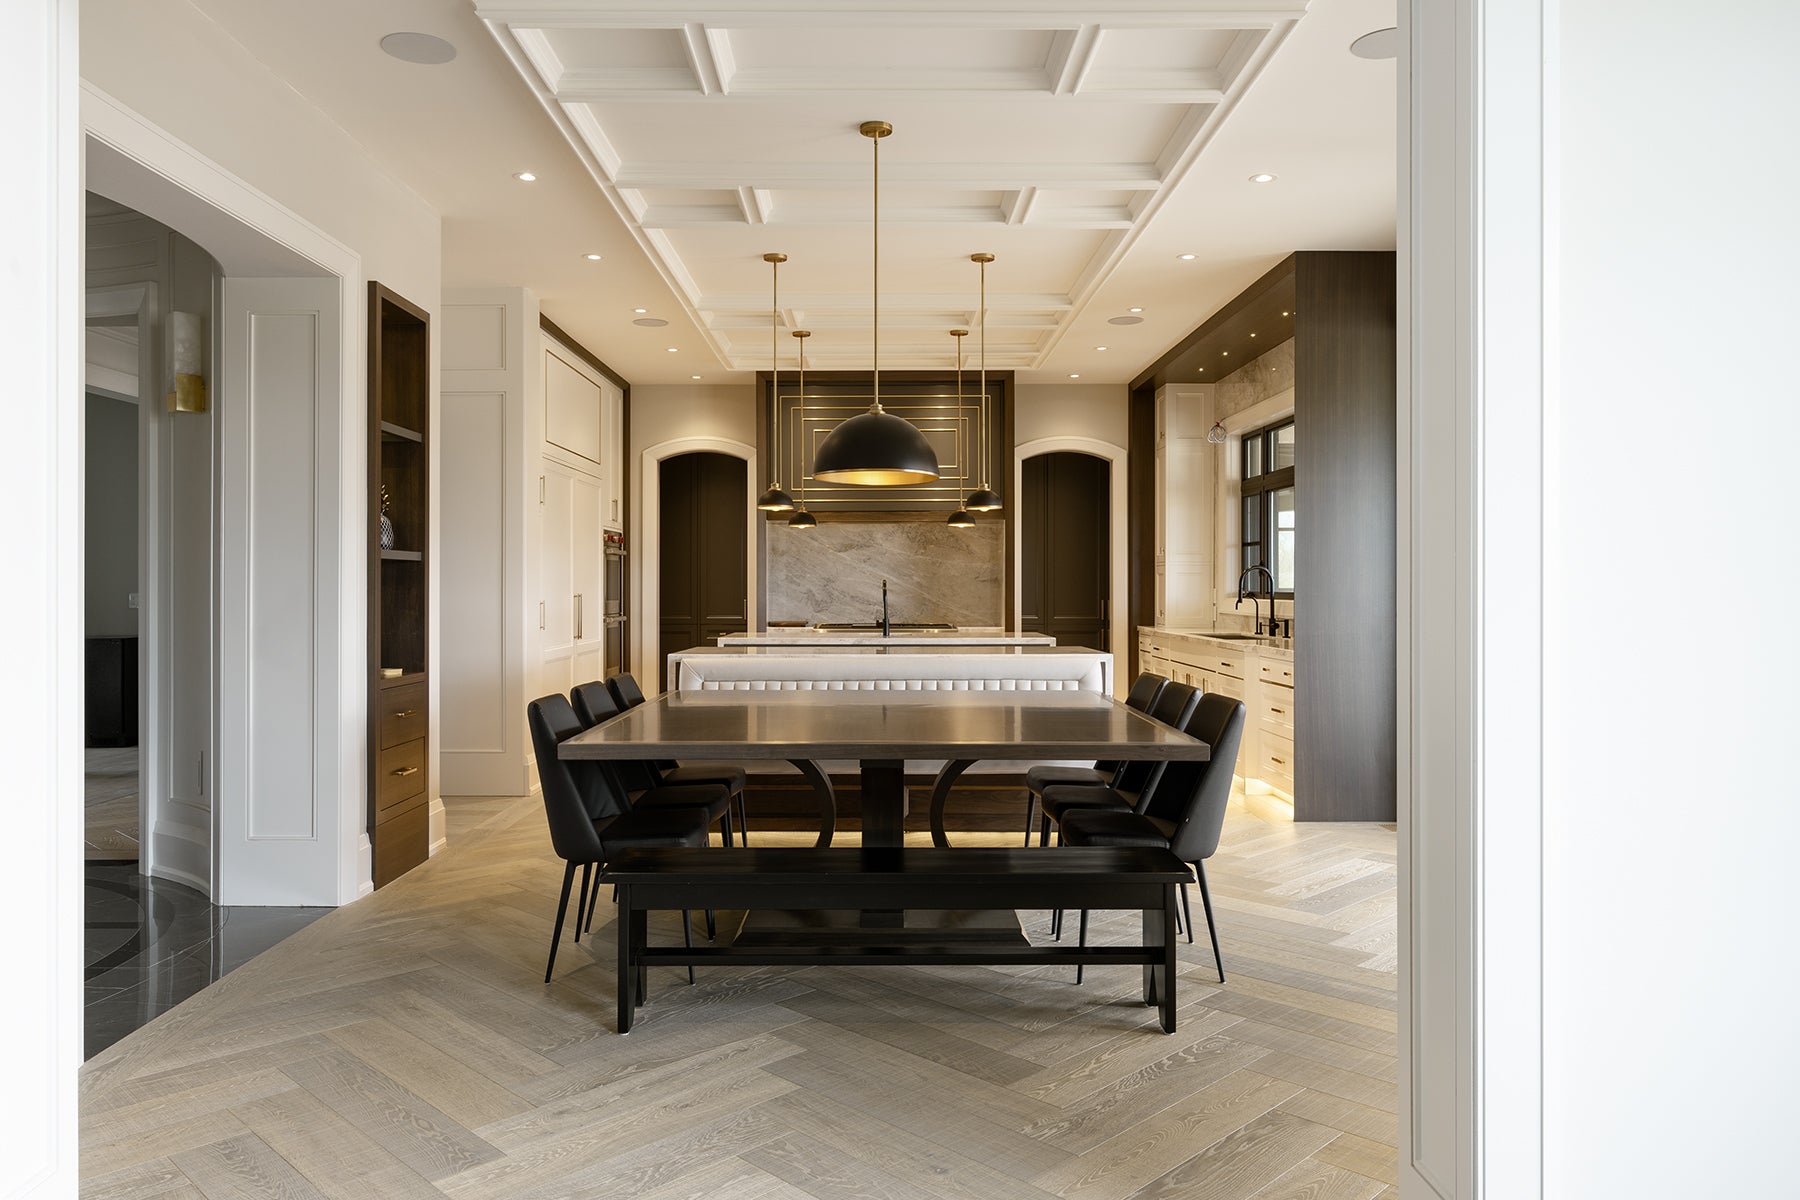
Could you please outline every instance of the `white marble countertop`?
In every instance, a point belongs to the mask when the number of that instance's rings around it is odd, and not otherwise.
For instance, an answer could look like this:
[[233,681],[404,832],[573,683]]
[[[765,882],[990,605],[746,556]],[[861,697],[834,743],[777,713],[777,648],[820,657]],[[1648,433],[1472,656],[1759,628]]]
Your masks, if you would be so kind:
[[1200,640],[1215,647],[1253,651],[1262,656],[1291,662],[1293,658],[1293,639],[1246,635],[1240,632],[1175,627],[1143,626],[1139,630],[1155,634]]
[[904,645],[870,644],[825,647],[735,645],[692,648],[667,655],[667,688],[671,691],[708,690],[894,690],[898,691],[1081,690],[1111,694],[1113,655],[1084,647],[1049,645]]
[[779,628],[723,635],[716,640],[719,647],[853,647],[893,645],[920,646],[1009,646],[1054,645],[1054,637],[1043,634],[1014,633],[1003,630],[964,627],[953,630],[895,630],[885,637],[878,631],[827,629],[812,627]]

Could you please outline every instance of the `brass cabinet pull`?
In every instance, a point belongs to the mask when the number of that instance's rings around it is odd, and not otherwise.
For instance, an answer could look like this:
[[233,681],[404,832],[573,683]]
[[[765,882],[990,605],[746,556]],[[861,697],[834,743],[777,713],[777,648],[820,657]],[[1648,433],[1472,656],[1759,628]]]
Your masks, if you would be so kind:
[[1284,759],[1271,755],[1271,761],[1278,765],[1286,765]]
[[1281,714],[1285,712],[1282,708],[1271,706],[1270,711],[1277,714]]
[[391,774],[398,777],[403,777],[415,774],[421,769],[418,766],[414,765],[392,771]]
[[410,708],[396,711],[390,715],[394,718],[399,719],[412,717],[417,715],[418,710]]

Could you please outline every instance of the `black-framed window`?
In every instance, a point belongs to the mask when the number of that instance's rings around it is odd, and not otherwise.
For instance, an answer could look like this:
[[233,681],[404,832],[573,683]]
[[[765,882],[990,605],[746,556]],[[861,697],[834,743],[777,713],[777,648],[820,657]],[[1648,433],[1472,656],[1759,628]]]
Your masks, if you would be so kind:
[[[1275,579],[1274,596],[1292,600],[1294,589],[1296,503],[1294,459],[1295,449],[1295,424],[1291,417],[1244,435],[1241,444],[1241,562],[1243,570],[1259,565],[1269,570]],[[1259,571],[1249,582],[1252,591],[1267,592],[1268,584]]]

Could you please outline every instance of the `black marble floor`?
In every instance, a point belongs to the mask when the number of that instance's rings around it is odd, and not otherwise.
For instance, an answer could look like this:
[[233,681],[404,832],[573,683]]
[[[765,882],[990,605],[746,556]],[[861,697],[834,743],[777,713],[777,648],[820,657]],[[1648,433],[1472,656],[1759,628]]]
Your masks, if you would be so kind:
[[201,892],[174,882],[139,876],[137,862],[88,862],[86,866],[85,957],[85,1056],[90,1058],[252,958],[332,910],[326,907],[214,907]]

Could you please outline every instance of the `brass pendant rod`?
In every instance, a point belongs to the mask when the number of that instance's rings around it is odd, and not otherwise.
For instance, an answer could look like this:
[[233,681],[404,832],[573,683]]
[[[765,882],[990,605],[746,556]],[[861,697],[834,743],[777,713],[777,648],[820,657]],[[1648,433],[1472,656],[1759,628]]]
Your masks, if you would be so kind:
[[779,305],[778,275],[780,264],[787,260],[787,255],[779,253],[765,253],[762,258],[771,264],[772,274],[771,341],[771,382],[772,412],[771,435],[772,440],[771,489],[780,489],[783,459],[780,433],[781,427],[779,392],[778,349]]
[[[809,330],[795,330],[792,336],[799,340],[799,408],[798,427],[801,432],[801,446],[804,453],[805,439],[805,410],[806,396],[804,384],[805,370],[805,339],[811,335]],[[805,497],[805,481],[807,474],[803,453],[799,468],[798,484],[800,505],[804,511]]]
[[883,411],[879,389],[879,187],[880,180],[879,165],[879,146],[882,135],[878,133],[871,137],[873,156],[872,223],[872,284],[873,288],[872,307],[872,354],[873,412],[879,413]]

